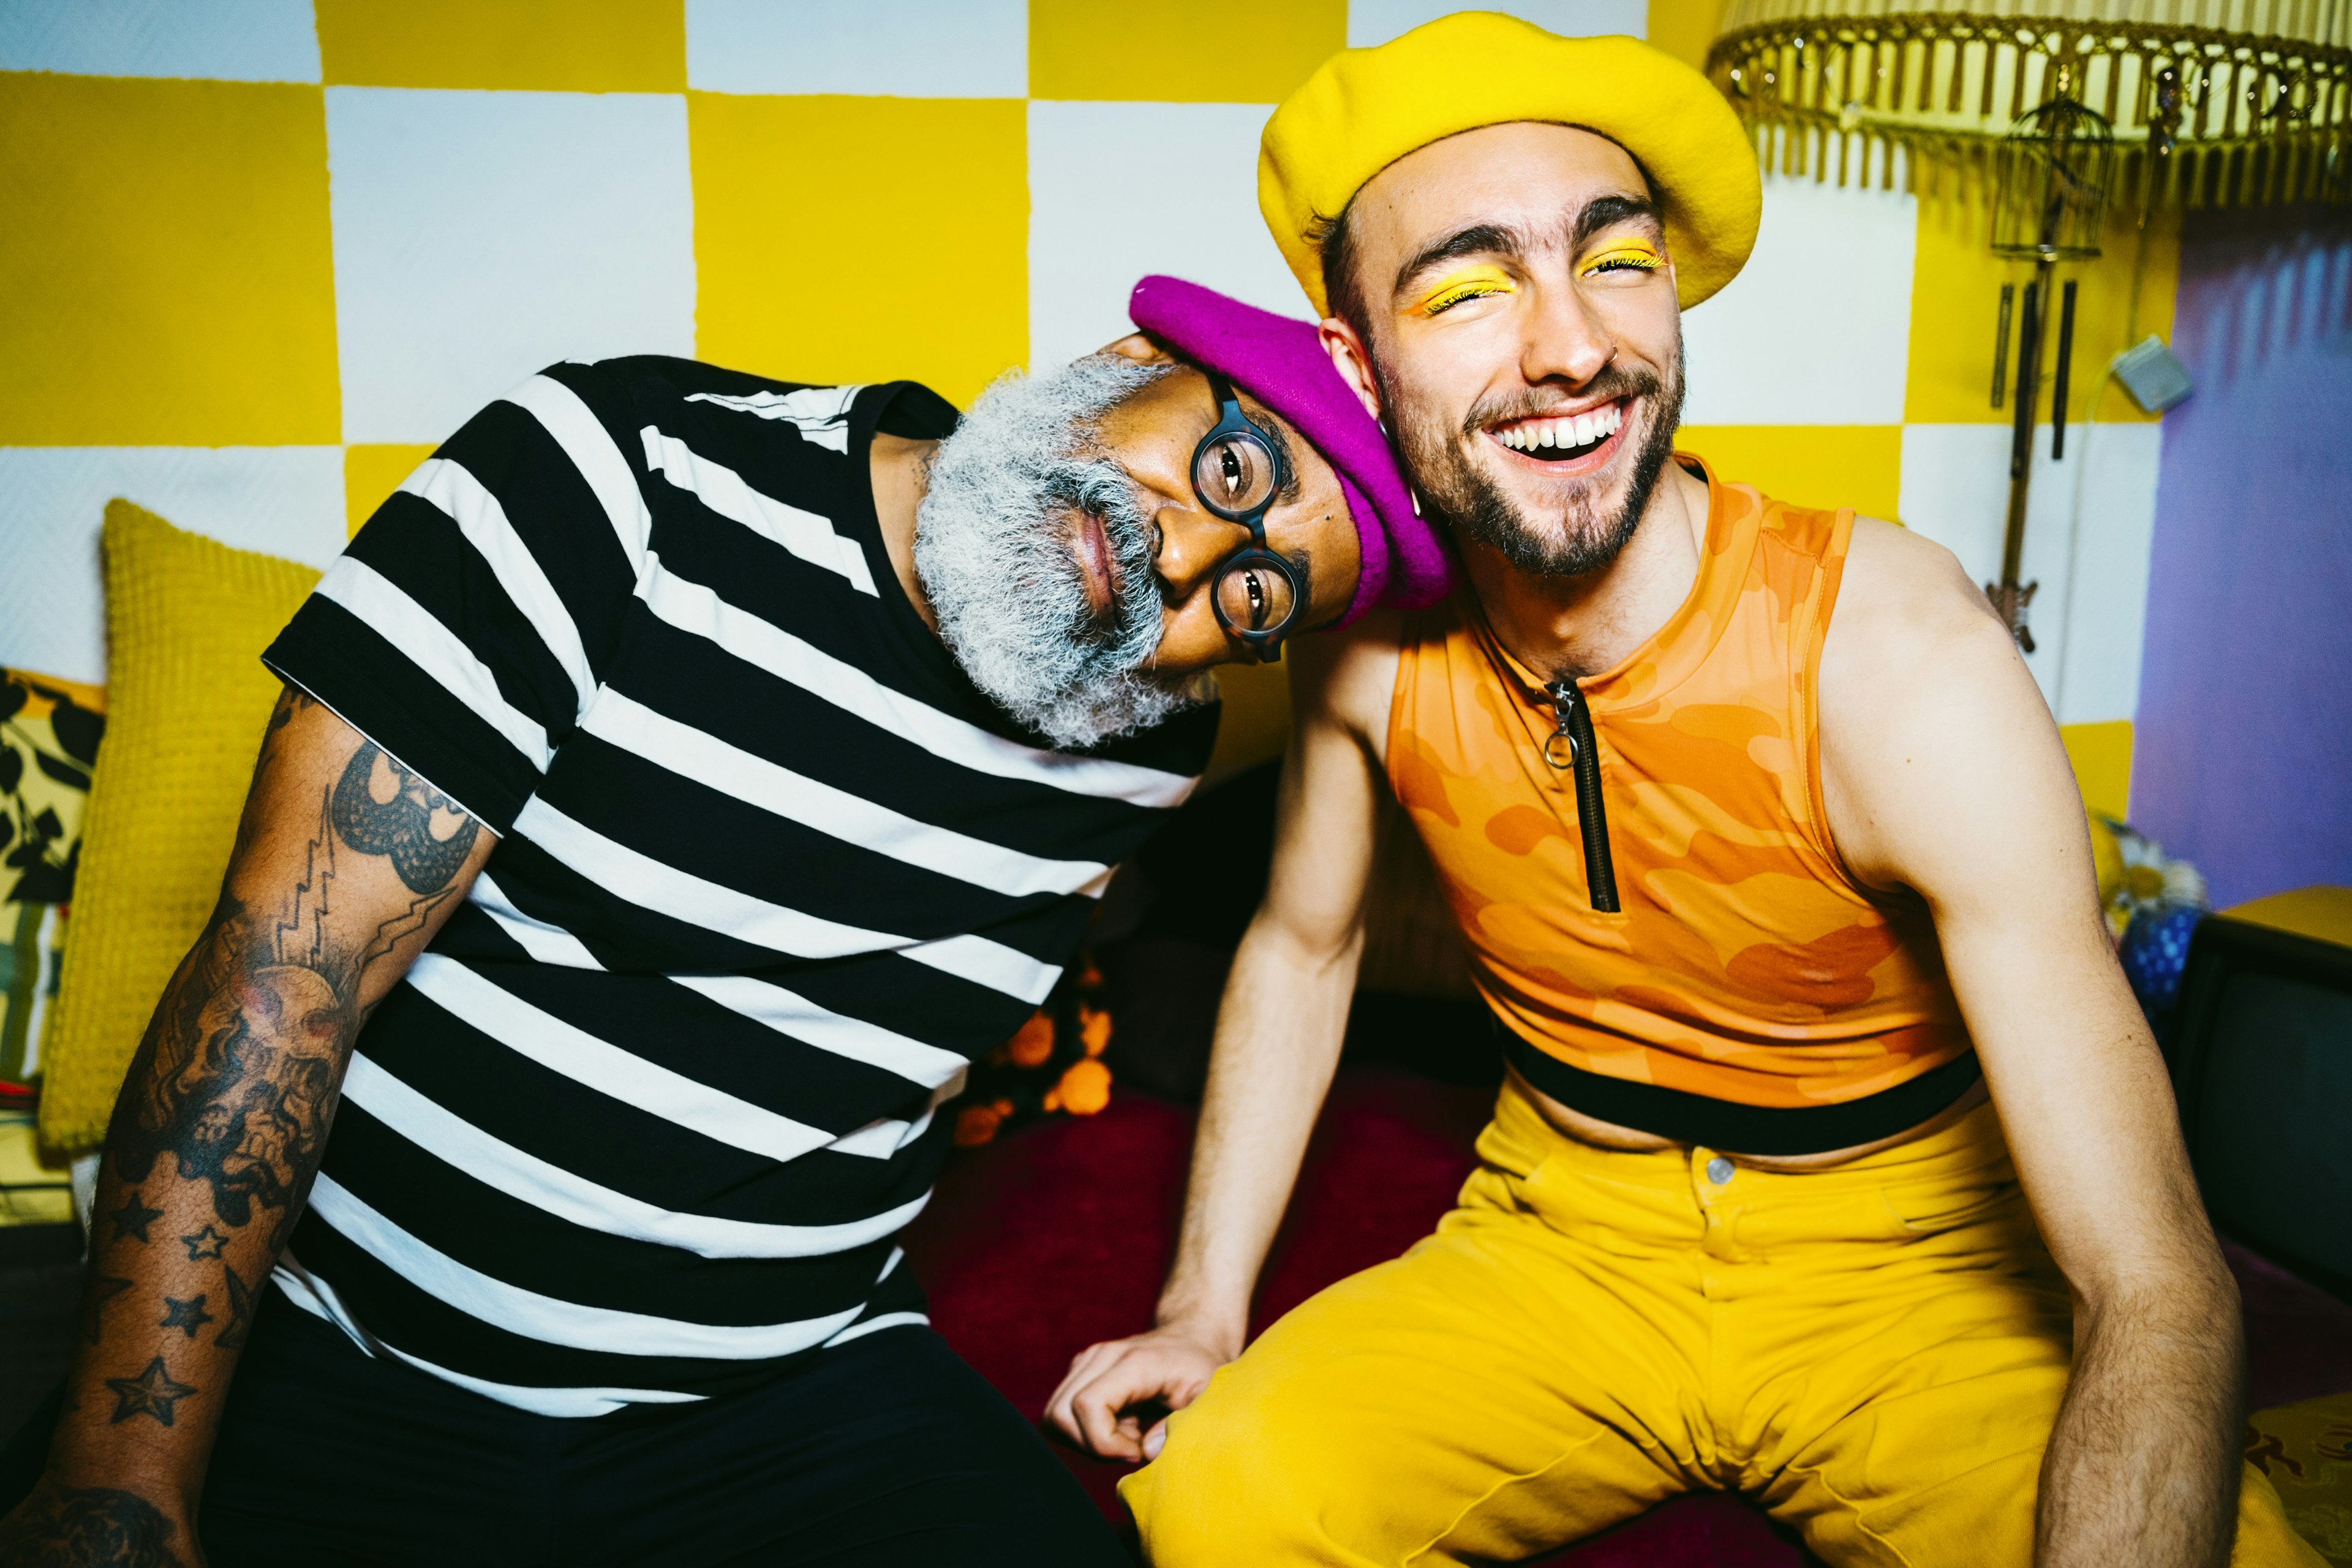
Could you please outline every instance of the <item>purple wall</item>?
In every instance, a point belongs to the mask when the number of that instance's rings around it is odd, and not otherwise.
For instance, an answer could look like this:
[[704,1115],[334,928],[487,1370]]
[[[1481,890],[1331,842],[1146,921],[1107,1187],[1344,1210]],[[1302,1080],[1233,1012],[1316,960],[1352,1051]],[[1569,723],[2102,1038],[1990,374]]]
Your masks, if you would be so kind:
[[2197,383],[2194,395],[2165,419],[2131,797],[2134,824],[2204,870],[2217,907],[2314,882],[2352,883],[2352,216],[2203,211],[2188,216],[2173,343]]

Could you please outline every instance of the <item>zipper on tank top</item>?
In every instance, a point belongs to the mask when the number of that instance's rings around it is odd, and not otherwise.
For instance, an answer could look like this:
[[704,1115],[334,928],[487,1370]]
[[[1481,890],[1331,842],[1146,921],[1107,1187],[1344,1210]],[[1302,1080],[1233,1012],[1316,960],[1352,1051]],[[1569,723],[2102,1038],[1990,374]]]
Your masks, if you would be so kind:
[[1580,687],[1573,680],[1558,680],[1544,688],[1553,702],[1558,728],[1543,747],[1546,760],[1556,771],[1572,770],[1591,904],[1595,911],[1612,913],[1621,911],[1611,852],[1594,731],[1587,701]]

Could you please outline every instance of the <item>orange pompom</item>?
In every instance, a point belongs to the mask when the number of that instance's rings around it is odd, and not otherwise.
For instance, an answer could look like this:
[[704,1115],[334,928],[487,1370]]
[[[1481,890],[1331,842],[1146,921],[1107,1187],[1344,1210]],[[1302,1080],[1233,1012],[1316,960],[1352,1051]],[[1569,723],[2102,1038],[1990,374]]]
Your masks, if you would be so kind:
[[1088,991],[1098,989],[1105,984],[1105,977],[1097,965],[1089,959],[1085,969],[1077,977],[1076,983],[1078,988]]
[[1108,1011],[1081,1005],[1077,1014],[1081,1039],[1086,1057],[1092,1058],[1102,1056],[1112,1037],[1112,1016]]
[[976,1147],[992,1142],[1003,1116],[994,1106],[974,1105],[964,1108],[959,1114],[953,1134],[953,1143],[959,1147]]
[[1040,1009],[1034,1013],[1007,1044],[1006,1049],[1013,1064],[1024,1068],[1040,1067],[1051,1058],[1055,1046],[1055,1031],[1052,1020]]
[[1106,1065],[1092,1058],[1087,1058],[1073,1064],[1063,1075],[1054,1092],[1065,1109],[1074,1115],[1093,1115],[1104,1110],[1110,1101],[1112,1076]]

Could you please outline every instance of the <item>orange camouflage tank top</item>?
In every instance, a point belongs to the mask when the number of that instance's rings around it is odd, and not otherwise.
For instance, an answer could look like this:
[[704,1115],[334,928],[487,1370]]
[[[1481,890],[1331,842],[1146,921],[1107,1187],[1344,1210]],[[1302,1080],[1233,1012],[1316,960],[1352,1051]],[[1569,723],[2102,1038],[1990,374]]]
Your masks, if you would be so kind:
[[[1552,689],[1498,646],[1469,594],[1407,619],[1390,719],[1387,772],[1433,859],[1472,954],[1475,975],[1515,1061],[1567,1064],[1570,1085],[1643,1084],[1740,1108],[1850,1107],[1933,1074],[1947,1087],[1927,1115],[1967,1089],[1976,1068],[1927,915],[1916,900],[1874,892],[1847,873],[1826,826],[1818,764],[1817,677],[1854,514],[1793,508],[1706,474],[1710,500],[1703,560],[1686,602],[1653,637],[1608,672]],[[1580,813],[1572,730],[1590,739],[1599,809]],[[1587,870],[1586,816],[1605,832],[1595,865],[1614,885],[1617,912]],[[1879,1134],[1855,1124],[1818,1147],[1842,1147]],[[1770,1134],[1718,1146],[1777,1153]]]

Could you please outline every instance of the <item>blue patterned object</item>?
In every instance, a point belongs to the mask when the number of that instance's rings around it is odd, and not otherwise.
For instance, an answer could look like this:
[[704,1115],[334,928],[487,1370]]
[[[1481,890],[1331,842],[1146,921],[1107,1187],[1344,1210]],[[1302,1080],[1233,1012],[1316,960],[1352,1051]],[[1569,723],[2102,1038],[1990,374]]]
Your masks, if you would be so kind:
[[2119,956],[2125,973],[2143,1008],[2152,1020],[2170,1011],[2177,1002],[2192,935],[2205,911],[2192,905],[2144,909],[2133,916],[2122,942]]

